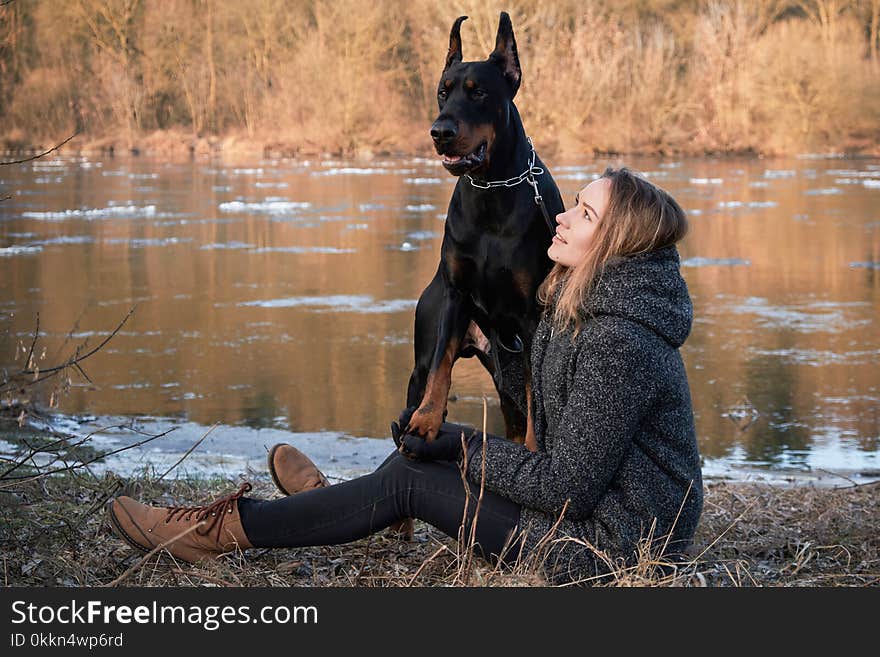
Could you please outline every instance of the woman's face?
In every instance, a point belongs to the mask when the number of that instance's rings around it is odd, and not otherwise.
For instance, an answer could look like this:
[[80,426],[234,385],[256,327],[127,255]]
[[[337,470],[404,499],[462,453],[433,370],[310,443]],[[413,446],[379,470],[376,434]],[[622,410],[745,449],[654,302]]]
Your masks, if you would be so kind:
[[583,259],[591,243],[598,224],[602,219],[609,204],[611,183],[610,178],[599,178],[586,186],[576,195],[574,207],[556,216],[558,224],[555,236],[547,252],[550,259],[568,267],[575,266]]

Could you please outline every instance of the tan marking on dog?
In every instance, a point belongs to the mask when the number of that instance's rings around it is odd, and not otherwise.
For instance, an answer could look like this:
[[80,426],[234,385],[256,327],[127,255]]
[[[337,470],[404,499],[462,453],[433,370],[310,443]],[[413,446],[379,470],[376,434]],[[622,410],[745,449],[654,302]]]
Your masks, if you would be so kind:
[[462,152],[470,152],[474,150],[480,142],[485,140],[487,144],[486,162],[489,162],[496,135],[493,124],[480,124],[475,126],[461,126],[466,129],[470,128],[467,132],[461,134],[461,142],[464,146]]
[[466,89],[471,90],[475,88],[477,84],[472,80],[469,79],[465,80],[464,85]]
[[514,270],[512,275],[513,279],[514,287],[522,294],[523,298],[529,298],[531,294],[533,282],[533,276],[526,270]]
[[487,142],[487,149],[490,148],[494,141],[495,137],[495,132],[494,127],[490,124],[479,124],[481,125],[474,126],[472,132],[472,144],[476,145],[484,138]]
[[397,538],[404,541],[412,541],[414,536],[414,523],[413,519],[404,519],[393,523],[389,527],[389,531]]
[[447,259],[446,263],[450,281],[454,283],[461,280],[466,275],[465,268],[465,263],[461,260],[455,257]]
[[425,438],[428,442],[432,442],[436,437],[443,420],[443,413],[445,409],[451,382],[451,371],[460,346],[458,340],[451,340],[436,371],[429,374],[423,399],[419,407],[413,414],[405,433],[415,433]]

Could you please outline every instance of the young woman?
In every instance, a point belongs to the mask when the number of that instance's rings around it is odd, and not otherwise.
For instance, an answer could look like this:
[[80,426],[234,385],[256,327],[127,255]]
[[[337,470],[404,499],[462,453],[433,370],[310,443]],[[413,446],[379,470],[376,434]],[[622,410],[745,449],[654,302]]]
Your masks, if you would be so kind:
[[[465,536],[470,536],[482,476],[486,487],[475,531],[478,550],[491,561],[538,556],[550,580],[557,582],[583,581],[607,573],[609,558],[617,565],[633,561],[641,541],[649,540],[669,554],[679,552],[690,544],[702,509],[702,482],[687,377],[679,351],[692,326],[692,306],[675,246],[688,230],[684,212],[669,194],[626,169],[610,169],[579,192],[571,209],[557,216],[558,228],[547,254],[556,263],[537,293],[545,309],[532,346],[533,396],[532,409],[538,451],[487,434],[484,459],[483,432],[447,422],[433,443],[405,432],[413,409],[406,409],[391,429],[398,449],[372,474],[330,486],[310,460],[291,446],[278,445],[269,454],[269,469],[284,498],[266,501],[244,497],[250,485],[207,506],[157,508],[121,496],[108,505],[112,527],[131,545],[146,551],[164,543],[174,556],[189,561],[211,558],[238,548],[328,545],[354,541],[409,517],[422,520],[457,538],[466,506]],[[467,491],[460,474],[466,468]]]

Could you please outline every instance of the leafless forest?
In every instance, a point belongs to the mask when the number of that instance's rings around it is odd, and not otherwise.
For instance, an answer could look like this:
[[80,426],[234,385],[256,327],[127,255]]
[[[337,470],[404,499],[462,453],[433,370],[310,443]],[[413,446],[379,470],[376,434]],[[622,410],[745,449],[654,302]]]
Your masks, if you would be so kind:
[[508,0],[503,3],[466,0],[442,4],[433,0],[229,0],[15,0],[0,2],[0,137],[9,149],[44,145],[78,130],[80,146],[128,148],[179,142],[219,148],[234,141],[259,144],[287,152],[413,152],[426,147],[425,130],[435,110],[435,89],[444,58],[451,23],[460,13],[471,16],[462,29],[465,59],[483,59],[492,49],[500,9],[509,11],[513,19],[525,78],[517,101],[528,127],[546,150],[567,153],[618,152],[746,153],[877,152],[880,133],[880,0]]

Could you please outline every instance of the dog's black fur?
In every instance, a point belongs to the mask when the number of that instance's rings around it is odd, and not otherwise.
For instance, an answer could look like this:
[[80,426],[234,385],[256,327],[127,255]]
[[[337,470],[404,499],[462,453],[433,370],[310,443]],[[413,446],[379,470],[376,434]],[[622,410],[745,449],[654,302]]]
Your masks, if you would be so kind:
[[[502,12],[494,52],[483,62],[462,62],[460,26],[465,17],[458,18],[451,29],[449,50],[437,93],[440,113],[430,130],[436,150],[448,171],[459,178],[449,205],[438,270],[418,301],[415,322],[415,365],[407,390],[407,406],[418,406],[406,430],[433,440],[444,418],[452,366],[457,358],[477,356],[496,381],[508,438],[529,444],[530,349],[540,314],[535,292],[553,265],[546,252],[554,235],[535,200],[534,189],[526,181],[511,187],[477,188],[463,174],[468,174],[478,182],[514,179],[528,168],[532,150],[513,101],[520,84],[521,72],[511,20]],[[543,163],[536,157],[535,164],[546,172],[535,177],[550,218],[565,210],[559,191]],[[501,372],[520,372],[520,376],[501,378]]]

